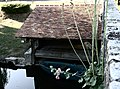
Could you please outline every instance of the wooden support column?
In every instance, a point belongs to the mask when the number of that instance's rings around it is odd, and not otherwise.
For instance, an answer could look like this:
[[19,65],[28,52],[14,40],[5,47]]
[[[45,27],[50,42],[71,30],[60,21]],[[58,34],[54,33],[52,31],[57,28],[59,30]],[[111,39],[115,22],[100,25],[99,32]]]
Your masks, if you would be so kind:
[[[106,45],[107,49],[105,50],[106,54],[106,64],[105,71],[106,77],[105,75],[106,79],[106,88],[104,89],[120,89],[120,13],[115,4],[114,0],[108,0],[108,8],[107,6],[105,7],[109,9],[107,11],[106,15],[107,13],[106,22],[106,43],[107,41]],[[106,0],[106,4],[107,2],[107,0]]]
[[118,5],[120,5],[120,0],[118,0]]
[[31,50],[32,48],[31,57],[31,64],[33,65],[35,61],[35,54],[34,56],[35,52],[35,39],[31,39]]

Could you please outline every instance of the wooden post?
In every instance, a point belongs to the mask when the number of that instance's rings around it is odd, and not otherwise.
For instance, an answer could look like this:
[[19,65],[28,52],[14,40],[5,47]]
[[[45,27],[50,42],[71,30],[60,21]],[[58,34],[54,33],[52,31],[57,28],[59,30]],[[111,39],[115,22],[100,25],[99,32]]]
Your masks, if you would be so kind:
[[118,0],[118,5],[120,5],[120,0]]
[[35,52],[35,39],[31,39],[31,50],[32,48],[31,57],[31,64],[33,65],[35,61],[35,56],[34,58],[35,54],[34,56]]
[[[104,89],[120,89],[120,13],[118,9],[116,8],[115,1],[113,0],[108,0],[108,6],[105,7],[109,9],[107,9],[106,26],[106,43],[107,41],[106,45],[107,49],[105,50],[106,54],[106,65],[105,69],[106,79],[106,88]],[[106,0],[106,4],[107,2],[107,0]]]

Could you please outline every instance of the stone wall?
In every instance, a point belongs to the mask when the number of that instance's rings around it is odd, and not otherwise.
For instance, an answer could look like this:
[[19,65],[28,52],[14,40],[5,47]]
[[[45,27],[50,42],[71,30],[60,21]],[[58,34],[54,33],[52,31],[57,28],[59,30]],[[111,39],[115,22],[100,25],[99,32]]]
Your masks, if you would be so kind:
[[115,4],[114,1],[115,0],[108,0],[108,9],[106,24],[106,37],[107,45],[106,43],[107,48],[106,53],[106,67],[105,71],[106,75],[106,88],[104,89],[120,89],[120,13],[118,9],[117,9]]

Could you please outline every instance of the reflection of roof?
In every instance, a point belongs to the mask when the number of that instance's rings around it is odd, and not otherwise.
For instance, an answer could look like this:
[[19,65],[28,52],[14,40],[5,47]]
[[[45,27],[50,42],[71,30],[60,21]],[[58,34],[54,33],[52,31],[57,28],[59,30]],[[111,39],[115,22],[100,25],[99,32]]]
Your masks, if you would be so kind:
[[[74,19],[72,15],[72,11],[71,6],[65,5],[64,8],[64,13],[61,5],[43,5],[36,7],[25,21],[23,25],[20,30],[16,33],[16,37],[31,38],[49,38],[62,39],[66,39],[67,37],[65,30],[65,26],[71,40],[72,39],[78,39],[78,34],[75,26]],[[80,34],[82,35],[83,39],[91,39],[91,37],[92,31],[91,33],[92,27],[92,19],[94,10],[94,6],[93,4],[89,5],[91,4],[84,5],[86,4],[82,4],[80,5],[75,5],[74,7],[75,19],[77,22]],[[101,29],[101,25],[99,22],[99,39],[100,37]],[[100,4],[99,6],[97,6],[98,11],[100,10],[101,6]],[[64,24],[62,20],[64,18]],[[63,18],[62,17],[62,11],[63,13]]]

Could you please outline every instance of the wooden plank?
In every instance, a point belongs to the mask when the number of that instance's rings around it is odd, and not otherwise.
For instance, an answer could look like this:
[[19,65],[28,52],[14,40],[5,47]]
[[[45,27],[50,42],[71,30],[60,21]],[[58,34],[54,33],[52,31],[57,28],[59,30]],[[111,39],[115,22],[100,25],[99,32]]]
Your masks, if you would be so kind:
[[[46,58],[62,59],[69,60],[80,60],[78,58],[72,49],[72,48],[59,47],[55,47],[51,46],[53,47],[49,46],[46,46],[46,47],[39,49],[41,50],[36,50],[35,56],[37,57]],[[84,62],[86,59],[86,58],[82,49],[77,50],[79,49],[76,49],[76,50],[78,54]]]

